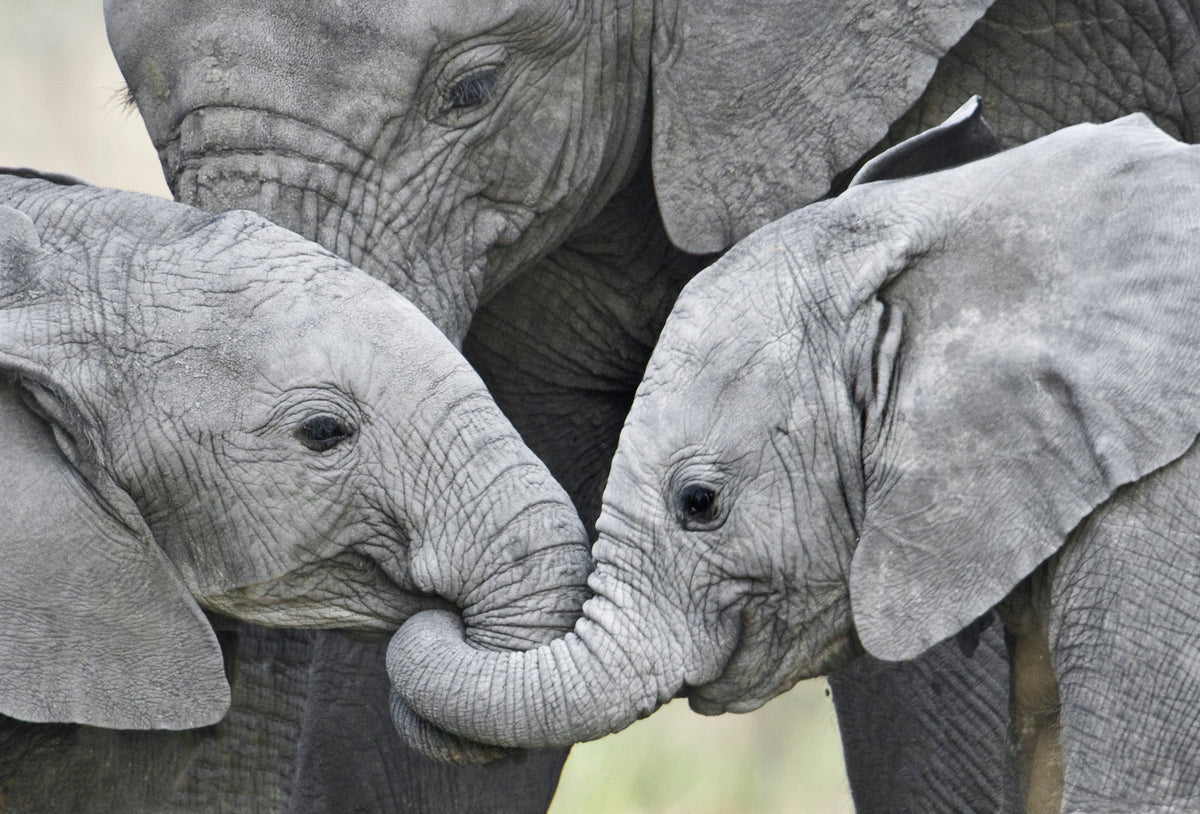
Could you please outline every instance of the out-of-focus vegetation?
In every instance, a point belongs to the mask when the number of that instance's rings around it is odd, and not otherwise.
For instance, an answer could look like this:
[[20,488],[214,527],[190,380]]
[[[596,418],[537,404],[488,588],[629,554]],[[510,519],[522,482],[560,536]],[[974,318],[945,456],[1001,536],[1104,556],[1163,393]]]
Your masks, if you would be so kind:
[[574,747],[549,814],[839,814],[852,811],[833,709],[823,680],[804,682],[751,714],[707,717],[694,714],[681,699],[618,734]]
[[[806,682],[752,714],[708,718],[692,713],[681,700],[614,736],[574,748],[552,807],[553,814],[821,814],[851,811],[833,712],[822,682]],[[169,197],[154,151],[136,113],[121,105],[122,80],[104,35],[101,0],[2,0],[0,14],[0,166],[24,166],[76,175],[92,183]]]

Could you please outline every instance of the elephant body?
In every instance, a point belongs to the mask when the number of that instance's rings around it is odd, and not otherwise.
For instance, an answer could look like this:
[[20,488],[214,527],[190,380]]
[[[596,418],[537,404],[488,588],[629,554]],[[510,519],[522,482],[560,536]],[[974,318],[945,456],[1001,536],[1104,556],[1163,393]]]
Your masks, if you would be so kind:
[[[832,681],[895,692],[894,673],[939,694],[938,676],[921,668],[955,653],[959,662],[1011,674],[1011,707],[993,726],[1009,721],[1014,760],[1000,780],[1016,793],[1003,806],[1030,811],[1183,811],[1200,802],[1197,741],[1200,652],[1195,643],[1200,461],[1200,283],[1195,219],[1200,210],[1200,149],[1178,142],[1138,114],[1103,125],[1077,125],[1016,148],[938,170],[937,163],[978,112],[967,107],[943,128],[897,146],[865,166],[842,196],[800,210],[752,234],[686,286],[665,326],[627,420],[605,493],[588,600],[572,634],[525,653],[481,654],[463,648],[459,623],[439,610],[415,615],[392,639],[388,664],[398,692],[427,719],[465,737],[511,746],[547,745],[602,736],[644,716],[682,691],[703,714],[752,710],[806,677],[830,674]],[[943,786],[902,782],[868,804],[899,810],[959,805],[983,776]],[[457,664],[453,693],[476,686],[484,696],[475,710],[449,703],[433,669],[417,682],[405,664]],[[989,700],[952,697],[949,720],[989,719]],[[1001,629],[1009,652],[1001,666],[981,643]],[[947,727],[944,737],[969,749],[972,735]],[[920,705],[895,717],[920,717]]]
[[[215,725],[186,731],[123,731],[69,724],[34,724],[0,716],[0,786],[7,810],[18,812],[144,812],[361,811],[402,810],[468,812],[546,810],[563,760],[559,751],[550,749],[470,767],[449,765],[421,756],[396,737],[389,718],[380,739],[378,704],[365,702],[375,695],[387,696],[389,685],[383,662],[387,642],[365,642],[334,631],[278,630],[242,624],[217,631],[232,673],[232,713]],[[305,713],[305,709],[335,709],[336,717]],[[346,749],[347,732],[353,733],[355,748]]]
[[[11,811],[121,811],[386,810],[405,807],[471,811],[547,806],[546,777],[558,776],[559,754],[510,755],[487,767],[443,767],[383,743],[375,761],[342,747],[345,730],[324,728],[312,709],[336,710],[339,726],[360,726],[363,749],[379,719],[370,694],[388,695],[383,638],[418,608],[455,607],[476,621],[481,646],[522,648],[545,636],[554,614],[565,629],[578,613],[590,560],[583,528],[569,499],[500,413],[482,383],[433,324],[399,294],[319,247],[248,212],[215,215],[149,196],[98,189],[65,177],[14,171],[0,173],[0,438],[5,506],[0,596],[0,800]],[[525,594],[535,609],[534,625],[499,593]],[[482,566],[474,548],[498,547]]]
[[[523,437],[565,485],[589,526],[599,513],[601,491],[625,415],[669,305],[684,282],[737,240],[781,215],[842,188],[864,159],[942,119],[972,93],[988,97],[988,118],[1004,146],[1022,143],[1071,123],[1142,111],[1181,139],[1193,136],[1200,84],[1193,80],[1200,39],[1191,6],[1171,3],[925,2],[884,9],[870,2],[770,2],[749,15],[730,3],[642,2],[581,7],[538,0],[481,8],[454,3],[372,4],[350,13],[330,0],[158,4],[107,0],[106,15],[112,47],[177,198],[209,210],[250,208],[336,252],[405,293],[460,346]],[[833,683],[854,793],[860,808],[887,807],[886,788],[922,786],[955,790],[944,810],[997,810],[1012,798],[1006,726],[1009,681],[1003,637],[994,625],[980,639],[996,675],[949,652],[915,672],[879,665],[868,680]],[[402,744],[382,723],[368,740],[398,752]],[[915,731],[891,715],[899,699],[914,709]],[[977,734],[971,747],[942,738],[945,728]],[[930,687],[984,702],[946,704]],[[946,721],[947,711],[970,708],[981,716]]]

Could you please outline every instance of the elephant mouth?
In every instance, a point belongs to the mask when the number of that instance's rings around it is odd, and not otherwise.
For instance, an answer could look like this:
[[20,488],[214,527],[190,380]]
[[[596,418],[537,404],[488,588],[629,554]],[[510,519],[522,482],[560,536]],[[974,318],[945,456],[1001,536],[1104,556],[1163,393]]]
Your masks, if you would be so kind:
[[199,601],[207,609],[248,622],[269,626],[337,629],[386,634],[393,632],[408,618],[423,609],[454,609],[446,600],[404,587],[378,560],[355,551],[347,551],[333,557],[307,565],[271,579],[200,597]]
[[687,689],[686,696],[692,709],[698,713],[708,715],[749,712],[757,709],[803,680],[825,675],[847,664],[860,653],[852,632],[831,634],[820,618],[807,625],[798,636],[791,636],[787,652],[805,654],[802,658],[777,657],[773,664],[764,655],[781,645],[776,640],[765,646],[762,640],[779,636],[779,628],[769,625],[755,637],[742,638],[717,679]]

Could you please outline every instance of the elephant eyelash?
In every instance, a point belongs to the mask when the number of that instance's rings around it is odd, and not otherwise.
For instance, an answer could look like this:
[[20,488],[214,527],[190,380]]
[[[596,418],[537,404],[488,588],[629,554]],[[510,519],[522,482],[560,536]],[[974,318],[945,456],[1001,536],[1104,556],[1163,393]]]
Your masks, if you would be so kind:
[[468,109],[481,106],[491,101],[495,96],[500,74],[500,65],[491,65],[472,71],[449,87],[445,93],[443,110],[447,111]]
[[123,113],[129,113],[138,109],[135,95],[131,87],[126,83],[122,83],[118,88],[113,91],[112,99],[113,103],[117,104]]
[[356,430],[346,422],[339,417],[327,414],[318,414],[307,419],[300,424],[293,433],[297,440],[305,447],[315,452],[324,452],[332,449],[342,443],[351,440],[356,434]]

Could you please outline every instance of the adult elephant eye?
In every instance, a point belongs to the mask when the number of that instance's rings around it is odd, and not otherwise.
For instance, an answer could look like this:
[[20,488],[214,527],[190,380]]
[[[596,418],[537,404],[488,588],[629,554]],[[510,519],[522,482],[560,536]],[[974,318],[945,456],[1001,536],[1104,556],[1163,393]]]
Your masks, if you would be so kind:
[[309,449],[318,452],[324,452],[353,437],[355,431],[338,417],[323,414],[308,418],[299,425],[295,431],[294,435],[300,443]]
[[716,492],[712,487],[704,484],[692,483],[681,488],[677,496],[677,507],[680,523],[686,529],[709,529],[720,516],[720,509]]
[[490,66],[472,72],[455,83],[445,93],[445,106],[447,110],[455,110],[476,107],[489,101],[494,97],[499,77],[500,70],[498,66]]

